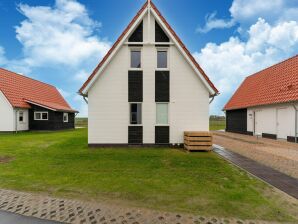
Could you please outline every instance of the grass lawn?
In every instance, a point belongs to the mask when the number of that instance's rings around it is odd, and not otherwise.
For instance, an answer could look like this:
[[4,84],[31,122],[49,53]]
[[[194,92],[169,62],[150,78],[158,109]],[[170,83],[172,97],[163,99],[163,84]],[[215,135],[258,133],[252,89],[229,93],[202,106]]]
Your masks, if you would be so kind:
[[226,127],[226,121],[224,120],[218,120],[210,119],[209,123],[209,127],[210,131],[220,130],[224,130]]
[[235,217],[247,219],[256,219],[286,221],[297,220],[297,205],[290,204],[281,194],[275,192],[267,185],[249,176],[244,172],[226,162],[213,153],[186,153],[180,150],[168,149],[154,149],[150,148],[144,149],[87,149],[87,129],[79,129],[72,131],[51,132],[7,134],[0,135],[0,170],[0,188],[13,189],[24,191],[41,192],[55,196],[99,201],[106,200],[127,206],[138,206],[170,211],[176,211],[209,216],[230,217]]
[[87,129],[88,125],[88,118],[86,118],[76,117],[75,120],[75,126],[78,127],[86,127]]

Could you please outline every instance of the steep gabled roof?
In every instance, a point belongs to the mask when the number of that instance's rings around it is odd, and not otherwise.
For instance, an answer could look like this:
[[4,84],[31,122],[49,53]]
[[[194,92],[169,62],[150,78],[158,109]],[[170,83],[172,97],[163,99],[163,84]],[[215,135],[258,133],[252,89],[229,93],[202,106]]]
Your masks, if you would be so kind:
[[16,108],[31,108],[30,104],[34,104],[39,105],[56,111],[60,111],[77,112],[72,109],[59,92],[54,86],[41,82],[19,74],[0,68],[0,90],[5,96],[12,106]]
[[255,106],[265,105],[281,103],[298,101],[298,55],[295,56],[277,64],[265,69],[246,78],[232,97],[226,105],[225,104],[224,110],[229,110],[252,107]]
[[103,67],[105,63],[111,56],[120,43],[124,38],[131,28],[148,7],[148,3],[149,4],[153,10],[164,24],[171,34],[175,39],[183,50],[185,54],[186,54],[188,58],[198,71],[203,77],[203,78],[210,87],[214,93],[211,95],[217,95],[219,92],[203,70],[186,47],[178,36],[166,20],[161,14],[157,8],[152,2],[153,1],[146,1],[146,2],[138,12],[120,36],[113,45],[112,47],[101,61],[96,67],[92,73],[86,81],[82,86],[78,92],[82,95],[86,95],[83,93],[86,88],[95,77],[99,70]]

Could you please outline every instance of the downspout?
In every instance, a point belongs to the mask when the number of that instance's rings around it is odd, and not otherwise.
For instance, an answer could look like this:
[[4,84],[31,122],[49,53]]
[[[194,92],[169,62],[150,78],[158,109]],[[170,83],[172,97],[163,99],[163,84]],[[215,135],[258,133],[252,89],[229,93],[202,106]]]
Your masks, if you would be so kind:
[[214,95],[211,97],[211,101],[210,99],[209,104],[211,104],[213,102],[216,95]]
[[86,103],[87,105],[88,103],[88,101],[84,95],[83,98]]
[[298,139],[297,127],[298,129],[298,119],[297,112],[298,114],[298,109],[294,104],[293,107],[295,111],[295,143],[297,143],[298,142],[297,137]]

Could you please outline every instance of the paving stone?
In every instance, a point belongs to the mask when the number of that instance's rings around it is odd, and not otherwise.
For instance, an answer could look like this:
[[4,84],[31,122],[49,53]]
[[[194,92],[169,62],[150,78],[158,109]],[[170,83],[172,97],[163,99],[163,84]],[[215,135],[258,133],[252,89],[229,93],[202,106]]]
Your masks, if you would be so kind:
[[221,223],[226,224],[236,224],[269,223],[253,220],[245,221],[234,219],[222,219],[214,217],[209,219],[201,216],[193,216],[188,214],[184,214],[165,212],[159,212],[154,210],[129,208],[99,203],[95,203],[72,200],[55,198],[28,193],[0,189],[0,209],[6,211],[14,212],[18,214],[56,221],[64,223],[83,224],[95,224],[99,223],[116,224],[207,224],[217,224]]

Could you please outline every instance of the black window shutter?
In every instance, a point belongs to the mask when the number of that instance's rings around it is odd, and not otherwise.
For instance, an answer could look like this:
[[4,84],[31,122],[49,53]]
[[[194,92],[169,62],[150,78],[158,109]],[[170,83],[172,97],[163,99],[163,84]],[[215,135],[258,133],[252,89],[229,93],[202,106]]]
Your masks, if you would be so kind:
[[143,42],[143,22],[140,23],[140,24],[129,38],[128,41],[131,42]]
[[169,71],[156,71],[155,74],[155,102],[169,102],[170,100],[170,85],[169,81],[170,75]]
[[143,72],[141,71],[129,71],[128,74],[128,101],[131,102],[143,102]]
[[155,20],[155,42],[169,42],[169,38],[168,37],[157,22]]
[[131,144],[143,144],[143,127],[141,126],[129,126],[128,129],[128,143]]
[[155,129],[155,144],[169,144],[169,126],[156,126]]

